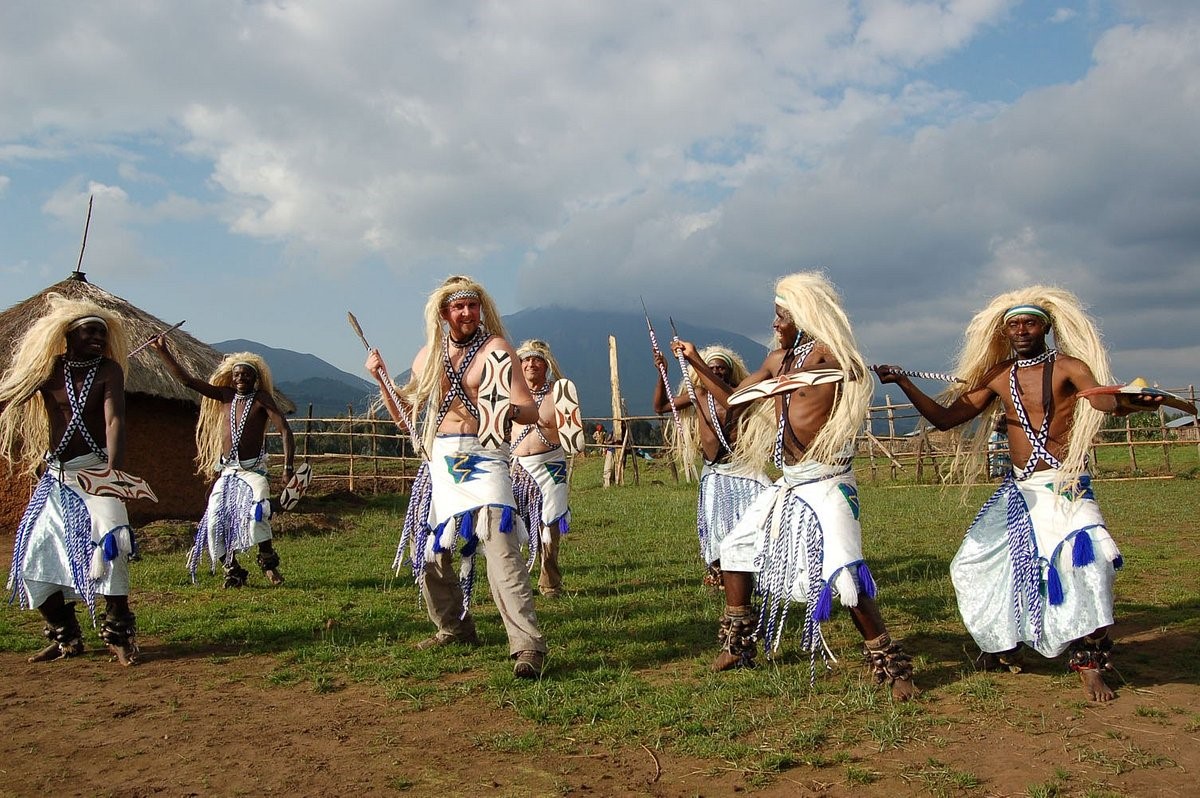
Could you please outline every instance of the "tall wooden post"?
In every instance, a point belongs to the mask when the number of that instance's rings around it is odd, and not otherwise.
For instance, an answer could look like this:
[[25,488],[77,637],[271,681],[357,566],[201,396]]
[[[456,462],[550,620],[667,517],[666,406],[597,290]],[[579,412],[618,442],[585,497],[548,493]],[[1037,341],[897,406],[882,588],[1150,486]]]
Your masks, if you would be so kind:
[[613,420],[611,433],[615,446],[612,484],[617,485],[623,484],[624,464],[623,450],[624,436],[624,428],[618,366],[616,337],[610,334],[609,342],[610,379],[611,391],[611,404]]

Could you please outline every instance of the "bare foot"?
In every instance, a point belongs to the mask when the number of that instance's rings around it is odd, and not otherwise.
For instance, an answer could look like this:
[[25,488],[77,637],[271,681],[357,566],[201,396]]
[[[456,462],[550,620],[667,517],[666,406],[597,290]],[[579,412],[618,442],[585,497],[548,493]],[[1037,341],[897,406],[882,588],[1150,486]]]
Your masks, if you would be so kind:
[[278,569],[270,568],[264,570],[264,574],[268,582],[273,586],[279,586],[284,584],[284,578]]
[[1090,700],[1098,702],[1107,702],[1115,698],[1115,692],[1105,683],[1099,670],[1094,668],[1080,670],[1084,693]]
[[895,679],[892,684],[892,696],[894,700],[902,702],[907,701],[919,695],[920,691],[916,686],[911,679]]

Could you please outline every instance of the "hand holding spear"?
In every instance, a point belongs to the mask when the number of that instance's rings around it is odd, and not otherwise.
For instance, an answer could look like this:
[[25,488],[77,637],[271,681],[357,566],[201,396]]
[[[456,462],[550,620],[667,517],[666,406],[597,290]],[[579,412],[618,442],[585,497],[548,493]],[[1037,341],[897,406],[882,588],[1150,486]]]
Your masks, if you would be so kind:
[[383,361],[377,350],[373,350],[366,338],[358,321],[352,312],[347,312],[348,321],[366,350],[370,352],[374,351],[379,360],[379,368],[372,373],[384,394],[386,406],[394,422],[406,431],[418,456],[424,459],[425,455],[421,441],[409,416],[405,411],[403,401],[397,393]]
[[[657,341],[657,337],[643,299],[642,303],[650,341],[653,353],[657,355],[662,354]],[[673,395],[665,364],[656,358],[655,362],[665,387],[668,399]],[[682,422],[678,410],[671,401],[670,406],[675,426],[682,441],[684,434]],[[687,472],[691,473],[692,469],[689,461],[686,465]]]

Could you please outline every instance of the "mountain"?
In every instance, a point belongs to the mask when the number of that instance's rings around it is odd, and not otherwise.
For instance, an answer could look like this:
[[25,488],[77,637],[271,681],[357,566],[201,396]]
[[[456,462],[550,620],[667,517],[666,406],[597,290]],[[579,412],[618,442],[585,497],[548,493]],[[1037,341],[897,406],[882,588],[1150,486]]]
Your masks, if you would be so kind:
[[[608,342],[609,335],[616,336],[620,387],[629,415],[653,415],[652,400],[655,383],[661,379],[653,364],[645,317],[637,314],[567,309],[552,306],[525,310],[502,318],[514,348],[526,339],[539,338],[548,343],[566,374],[578,387],[583,416],[588,417],[610,417],[612,413]],[[680,337],[701,348],[718,342],[741,355],[750,371],[758,368],[768,351],[765,346],[747,337],[716,327],[676,320]],[[669,373],[673,388],[681,378],[678,367],[668,352],[671,330],[667,317],[652,318],[659,344],[670,361]]]
[[244,339],[234,339],[213,344],[214,348],[223,353],[247,351],[260,355],[269,364],[276,387],[297,405],[297,417],[306,416],[308,405],[312,403],[314,417],[345,416],[348,405],[353,406],[356,413],[363,413],[378,391],[375,384],[339,369],[313,355],[275,348]]

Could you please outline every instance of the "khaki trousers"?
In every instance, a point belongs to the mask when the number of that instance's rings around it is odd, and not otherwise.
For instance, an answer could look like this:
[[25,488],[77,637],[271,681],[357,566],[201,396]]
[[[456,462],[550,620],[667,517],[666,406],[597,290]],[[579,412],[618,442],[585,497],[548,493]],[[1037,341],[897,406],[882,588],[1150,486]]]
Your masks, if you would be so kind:
[[[501,508],[485,507],[476,511],[475,530],[479,540],[476,556],[482,553],[486,562],[487,578],[492,599],[499,612],[508,637],[510,655],[523,651],[547,652],[547,646],[537,624],[528,569],[519,547],[519,518],[514,512],[514,527],[508,534],[500,531]],[[436,625],[438,637],[469,638],[475,634],[475,621],[470,613],[462,615],[463,597],[458,572],[453,563],[453,552],[447,551],[436,555],[426,566],[421,588],[430,620]]]

